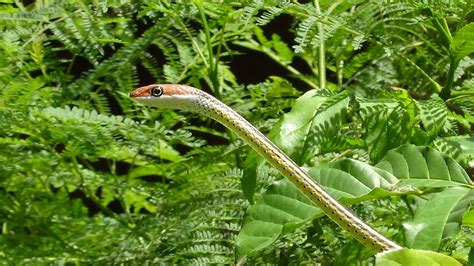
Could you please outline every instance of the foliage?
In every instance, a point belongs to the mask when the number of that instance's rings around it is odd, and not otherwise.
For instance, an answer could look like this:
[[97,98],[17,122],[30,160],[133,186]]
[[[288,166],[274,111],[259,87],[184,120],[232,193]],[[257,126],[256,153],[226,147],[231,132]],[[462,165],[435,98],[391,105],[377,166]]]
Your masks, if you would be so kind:
[[378,255],[377,258],[377,265],[409,265],[416,264],[439,265],[463,265],[452,258],[436,253],[428,251],[416,251],[407,249]]
[[[466,264],[474,262],[472,217],[474,158],[474,76],[472,7],[470,1],[247,1],[91,0],[56,1],[5,1],[0,1],[0,180],[1,262],[26,264],[79,263],[231,264],[239,261],[254,264],[347,264],[376,262],[380,265],[419,261],[447,263],[454,259]],[[130,101],[128,94],[133,88],[150,83],[185,83],[206,90],[234,108],[269,137],[332,194],[380,232],[406,247],[431,251],[404,250],[376,255],[334,224],[298,190],[231,132],[209,119],[196,114],[146,108]]]

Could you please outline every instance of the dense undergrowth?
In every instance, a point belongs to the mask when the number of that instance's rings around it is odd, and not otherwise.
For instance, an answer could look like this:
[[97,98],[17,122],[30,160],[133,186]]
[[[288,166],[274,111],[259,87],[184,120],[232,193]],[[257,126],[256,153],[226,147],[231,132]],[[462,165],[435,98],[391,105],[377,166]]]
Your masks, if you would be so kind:
[[474,211],[470,210],[473,201],[474,143],[472,132],[474,121],[474,38],[473,9],[470,1],[336,1],[158,1],[154,0],[36,1],[0,0],[0,223],[0,260],[7,263],[33,264],[38,263],[219,263],[322,264],[374,263],[374,253],[342,231],[231,132],[215,122],[199,115],[143,107],[129,100],[128,93],[134,88],[152,83],[182,83],[201,88],[231,106],[259,128],[338,199],[383,234],[406,247],[440,252],[467,264],[474,262]]

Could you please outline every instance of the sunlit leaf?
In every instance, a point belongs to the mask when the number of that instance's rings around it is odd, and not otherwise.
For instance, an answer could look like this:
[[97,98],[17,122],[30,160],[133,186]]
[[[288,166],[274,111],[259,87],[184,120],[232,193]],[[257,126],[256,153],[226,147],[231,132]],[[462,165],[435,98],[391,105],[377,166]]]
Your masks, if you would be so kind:
[[458,163],[448,156],[428,147],[418,146],[407,144],[399,147],[388,152],[386,155],[376,166],[393,174],[397,178],[401,180],[397,187],[401,187],[410,185],[417,187],[442,187],[450,185],[468,185],[472,184],[467,174],[464,170]]
[[465,167],[469,167],[474,168],[474,137],[466,136],[452,136],[454,137],[439,138],[434,141],[434,143],[439,151],[447,154],[454,159],[459,163]]
[[442,129],[447,118],[448,111],[446,106],[442,100],[438,97],[425,101],[415,101],[415,103],[419,112],[420,118],[423,125],[424,129],[427,133],[430,139],[433,139],[437,137],[441,129]]
[[390,266],[413,265],[413,266],[420,265],[428,265],[439,266],[450,265],[454,266],[462,264],[453,258],[449,257],[449,256],[431,251],[421,250],[407,249],[403,249],[394,251],[381,253],[377,254],[376,259],[375,265],[380,266]]
[[[450,216],[455,209],[456,205],[461,204],[459,213],[463,213],[469,208],[470,202],[474,200],[474,190],[468,188],[456,187],[448,188],[441,192],[434,194],[425,202],[420,204],[420,205],[415,211],[415,216],[413,221],[404,223],[406,242],[407,246],[411,248],[421,249],[436,250],[438,249]],[[462,217],[457,217],[455,226],[458,227]],[[466,197],[466,200],[462,200]]]
[[399,103],[394,101],[379,102],[364,101],[360,103],[361,109],[361,114],[366,133],[364,138],[372,161],[378,162],[390,149],[397,147],[408,142],[411,134],[410,123],[410,117],[403,106]]
[[456,56],[456,60],[459,62],[463,57],[468,55],[474,52],[474,23],[469,23],[457,31],[454,36],[451,45],[451,50],[454,54]]
[[465,214],[462,221],[462,225],[465,226],[472,228],[474,228],[474,210],[472,210],[470,211],[465,213]]

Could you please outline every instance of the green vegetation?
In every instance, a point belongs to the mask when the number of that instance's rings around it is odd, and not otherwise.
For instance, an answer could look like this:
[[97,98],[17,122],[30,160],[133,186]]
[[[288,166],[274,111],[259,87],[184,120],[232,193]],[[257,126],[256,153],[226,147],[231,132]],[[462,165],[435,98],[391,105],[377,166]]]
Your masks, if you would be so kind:
[[[66,1],[52,0],[30,1],[0,0],[0,258],[1,264],[96,263],[196,263],[306,264],[393,263],[406,263],[414,253],[418,263],[452,263],[452,257],[465,265],[474,263],[474,221],[472,176],[474,172],[474,57],[474,13],[471,1],[266,1],[76,0]],[[315,208],[299,191],[228,130],[205,116],[144,107],[130,100],[127,94],[134,88],[152,83],[183,83],[205,90],[235,109],[268,136],[332,194],[380,232],[403,246],[426,251],[405,250],[377,255],[353,239]]]

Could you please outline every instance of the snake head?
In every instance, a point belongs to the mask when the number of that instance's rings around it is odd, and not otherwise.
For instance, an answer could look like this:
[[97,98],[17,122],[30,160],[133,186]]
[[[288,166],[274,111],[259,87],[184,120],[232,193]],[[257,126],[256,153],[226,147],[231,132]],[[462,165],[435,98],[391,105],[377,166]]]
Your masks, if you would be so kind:
[[182,109],[187,110],[194,106],[200,93],[200,91],[194,88],[187,86],[176,84],[153,84],[141,87],[134,90],[130,93],[130,97],[135,100],[145,105],[150,106],[162,108],[178,109]]
[[163,95],[173,96],[186,95],[191,94],[195,91],[197,91],[197,89],[187,86],[176,84],[153,84],[145,86],[136,89],[129,94],[131,98],[154,97],[159,97]]

